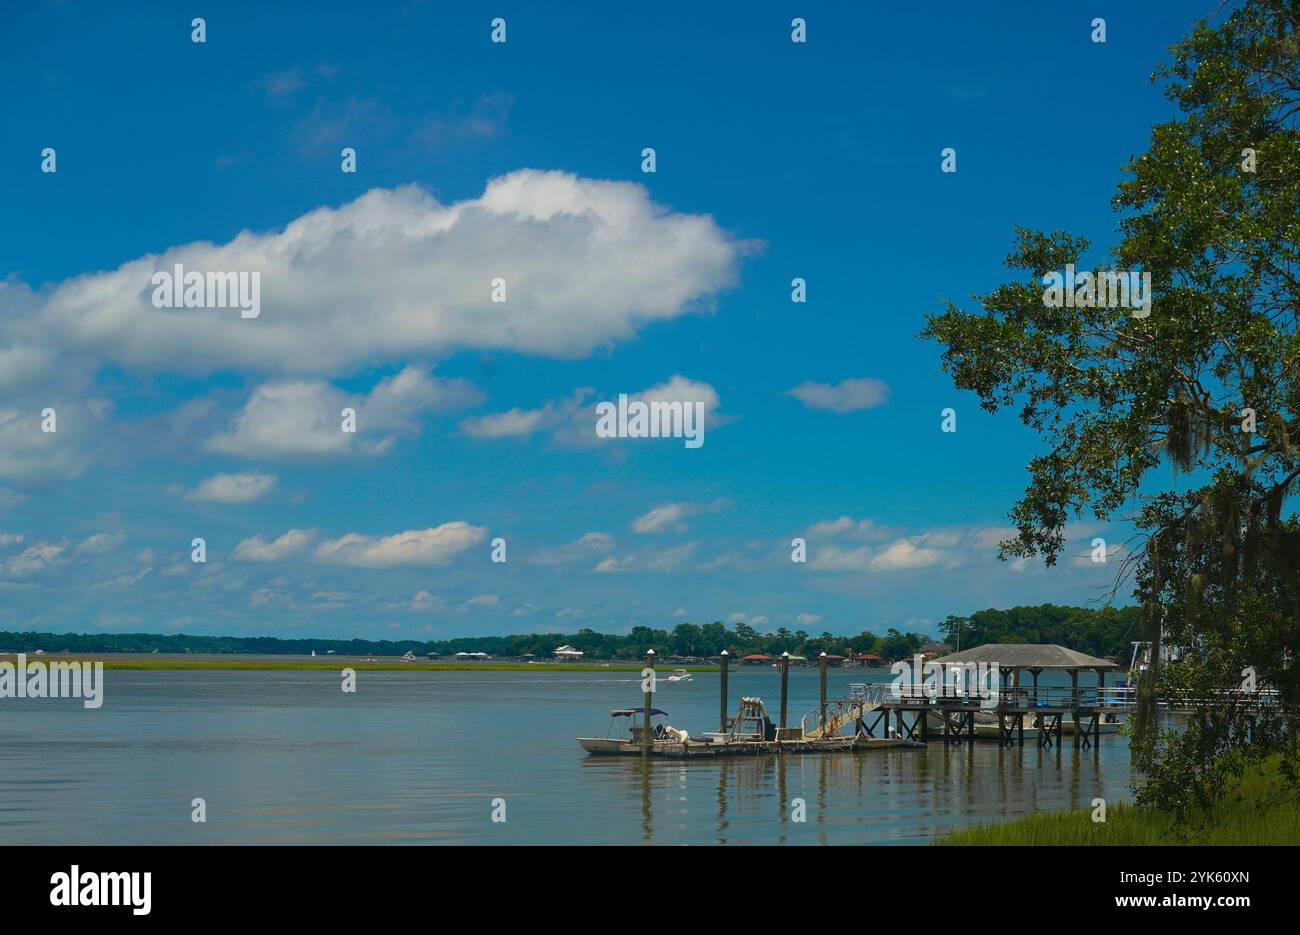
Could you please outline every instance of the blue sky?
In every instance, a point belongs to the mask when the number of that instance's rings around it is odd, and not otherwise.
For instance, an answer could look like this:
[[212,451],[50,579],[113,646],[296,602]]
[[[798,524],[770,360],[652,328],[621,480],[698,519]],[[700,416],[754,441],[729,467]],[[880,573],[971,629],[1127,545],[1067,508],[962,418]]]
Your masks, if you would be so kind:
[[[52,3],[0,13],[0,79],[9,90],[0,137],[0,443],[0,628],[419,638],[744,619],[761,630],[932,629],[944,616],[989,606],[1097,600],[1114,572],[1084,558],[1094,534],[1122,540],[1122,526],[1072,525],[1071,554],[1058,568],[996,561],[995,548],[1038,442],[1009,414],[987,417],[938,370],[938,348],[915,339],[926,314],[999,283],[1015,225],[1070,230],[1108,248],[1117,224],[1108,204],[1126,162],[1171,113],[1149,73],[1203,9],[1191,3],[938,5],[666,4],[624,11],[589,3],[547,13],[525,5],[368,4],[141,6],[126,17],[100,4]],[[643,392],[706,406],[706,444],[691,451],[676,439],[593,439],[595,402]],[[150,273],[182,261],[192,268],[261,271],[261,316],[247,321],[228,309],[154,309]],[[359,409],[358,434],[338,432],[340,405]],[[487,301],[496,270],[510,286],[505,304]],[[791,17],[807,19],[808,43],[790,42]],[[940,433],[940,409],[957,409],[958,432]],[[809,562],[791,563],[789,541],[807,539]],[[956,148],[958,172],[940,173],[942,148]],[[488,41],[495,16],[507,19],[507,43]],[[1107,43],[1090,42],[1092,18],[1107,19]],[[358,172],[340,172],[341,148],[355,148]],[[207,43],[190,41],[194,15],[206,17]],[[792,278],[807,280],[808,302],[790,302]],[[207,563],[191,562],[192,538],[207,540]],[[56,149],[57,172],[40,172],[43,148]],[[641,172],[643,147],[656,149],[656,173]],[[45,408],[57,411],[57,432],[39,431]],[[489,560],[495,538],[506,539],[507,562]]]

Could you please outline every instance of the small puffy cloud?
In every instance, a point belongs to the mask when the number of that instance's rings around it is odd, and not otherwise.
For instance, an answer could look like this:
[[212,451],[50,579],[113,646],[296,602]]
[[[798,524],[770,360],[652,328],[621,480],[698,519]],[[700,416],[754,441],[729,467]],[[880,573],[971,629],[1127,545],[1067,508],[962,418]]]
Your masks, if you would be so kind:
[[885,404],[891,391],[889,386],[882,381],[871,378],[845,379],[833,385],[808,381],[787,392],[809,408],[844,413],[872,408]]
[[516,407],[507,411],[468,419],[461,423],[461,430],[471,437],[484,439],[525,438],[540,432],[553,430],[575,416],[583,407],[584,400],[592,391],[586,388],[580,388],[564,400],[549,401],[536,409],[527,410]]
[[[582,387],[563,399],[549,401],[534,409],[514,409],[465,420],[461,425],[462,431],[473,437],[488,439],[523,438],[543,434],[548,435],[553,445],[569,448],[592,448],[604,443],[630,441],[622,438],[601,438],[596,431],[598,420],[597,405],[602,402],[617,403],[617,391],[601,397],[591,388]],[[679,403],[698,407],[703,419],[703,437],[707,440],[708,431],[726,424],[731,418],[719,413],[719,394],[710,384],[675,375],[668,380],[639,392],[627,393],[628,401]],[[657,439],[633,439],[653,442]],[[692,429],[700,430],[692,423]]]
[[433,528],[407,531],[384,537],[375,537],[352,533],[320,543],[314,554],[318,560],[361,567],[378,568],[409,566],[439,566],[448,564],[455,556],[483,542],[488,534],[486,528],[474,526],[464,521],[453,521]]
[[630,526],[633,531],[640,534],[655,534],[671,529],[680,532],[688,528],[681,521],[686,517],[706,512],[716,512],[730,506],[730,500],[720,499],[707,504],[686,502],[665,504],[655,508],[634,520]]
[[631,525],[633,531],[641,534],[661,532],[678,524],[679,520],[688,514],[686,504],[671,503],[656,508],[637,518]]
[[[699,414],[699,423],[692,421],[692,428],[702,441],[707,439],[708,431],[718,428],[732,420],[718,413],[720,402],[717,391],[710,384],[675,374],[666,382],[652,386],[641,392],[628,394],[628,403],[643,402],[652,405],[656,403],[681,404],[683,411],[683,432],[687,408]],[[617,443],[629,440],[620,438],[600,438],[596,433],[597,416],[596,405],[602,401],[617,404],[616,395],[608,399],[594,402],[587,411],[571,422],[564,431],[557,433],[557,442],[576,446]],[[656,439],[641,439],[646,442]]]
[[120,531],[115,533],[97,533],[90,536],[77,546],[76,553],[83,555],[98,555],[110,552],[125,542],[127,537],[125,533]]
[[64,551],[67,546],[47,543],[43,543],[27,548],[7,562],[4,567],[7,575],[16,578],[23,577],[37,573],[52,565],[55,561]]
[[212,477],[205,479],[193,490],[186,494],[186,500],[234,504],[248,503],[258,501],[277,484],[276,475],[257,473],[234,474],[230,473],[218,473]]
[[833,544],[812,549],[808,564],[813,570],[839,572],[880,572],[903,571],[944,564],[949,566],[959,564],[963,559],[962,537],[954,532],[938,531],[895,540],[882,547],[868,545],[846,548]]
[[[347,393],[323,381],[292,381],[260,384],[227,430],[209,439],[208,448],[221,453],[250,458],[326,459],[358,454],[377,455],[387,452],[397,436],[418,433],[420,415],[427,410],[451,408],[476,403],[482,395],[464,380],[437,380],[414,366],[380,382],[364,397]],[[345,407],[356,411],[355,432],[344,432],[342,411]]]
[[926,547],[913,540],[900,540],[891,544],[871,558],[870,567],[874,570],[890,571],[929,567],[943,562],[944,554],[940,549]]
[[496,607],[499,603],[499,595],[493,594],[481,594],[470,599],[465,602],[466,608],[479,607]]
[[233,554],[234,561],[271,562],[280,561],[300,555],[310,544],[314,538],[316,531],[292,529],[271,542],[267,542],[260,536],[251,537],[238,543]]
[[542,424],[546,414],[544,409],[530,410],[523,410],[516,407],[504,412],[468,419],[462,422],[462,430],[473,437],[484,438],[524,437],[535,433]]
[[814,625],[820,623],[823,618],[820,614],[805,613],[797,614],[796,623],[803,625]]
[[868,570],[875,550],[869,546],[846,548],[834,544],[813,548],[808,557],[808,567],[813,570],[830,572],[863,571]]
[[554,549],[542,550],[531,558],[532,563],[542,565],[561,565],[589,559],[594,556],[606,553],[614,547],[615,541],[613,536],[604,532],[593,531],[586,533],[578,539]]

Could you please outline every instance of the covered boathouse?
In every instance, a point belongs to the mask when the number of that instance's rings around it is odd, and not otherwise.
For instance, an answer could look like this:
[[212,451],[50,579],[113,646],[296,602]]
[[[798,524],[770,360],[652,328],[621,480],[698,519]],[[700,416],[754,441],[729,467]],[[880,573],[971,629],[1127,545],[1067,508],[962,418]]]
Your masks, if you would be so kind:
[[[929,714],[942,719],[944,740],[976,739],[976,723],[996,719],[999,739],[1003,745],[1023,744],[1026,717],[1040,728],[1034,732],[1040,746],[1060,745],[1064,715],[1073,717],[1072,731],[1075,746],[1092,747],[1099,741],[1101,717],[1132,708],[1128,696],[1106,691],[1106,673],[1124,668],[1114,662],[1054,644],[986,644],[937,658],[926,665],[942,666],[945,672],[954,667],[988,669],[997,666],[998,692],[981,692],[972,683],[963,691],[922,692],[905,684],[885,701],[882,712],[884,725],[888,725],[891,708],[899,735],[924,742],[929,736]],[[1071,685],[1041,686],[1038,681],[1043,672],[1068,673]],[[1092,684],[1080,685],[1081,671]],[[909,724],[903,713],[912,714]]]

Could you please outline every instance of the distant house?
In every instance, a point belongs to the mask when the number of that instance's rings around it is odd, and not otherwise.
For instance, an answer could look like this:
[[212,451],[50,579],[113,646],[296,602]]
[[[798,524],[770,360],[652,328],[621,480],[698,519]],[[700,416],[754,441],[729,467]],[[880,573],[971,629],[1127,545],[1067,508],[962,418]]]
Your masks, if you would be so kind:
[[768,655],[760,653],[755,653],[743,657],[740,661],[744,664],[755,665],[771,661],[772,657]]
[[945,644],[937,641],[931,640],[921,646],[919,651],[922,656],[928,659],[948,655],[953,653],[953,649]]
[[483,652],[462,652],[464,651],[455,653],[456,658],[470,660],[479,660],[492,658],[487,653]]
[[578,650],[570,645],[566,644],[559,647],[554,651],[554,655],[558,658],[567,659],[576,659],[584,656],[584,652]]
[[851,656],[854,662],[866,667],[877,667],[883,664],[883,657],[874,653],[858,653]]
[[846,658],[837,654],[826,654],[824,658],[828,666],[839,666],[843,664]]

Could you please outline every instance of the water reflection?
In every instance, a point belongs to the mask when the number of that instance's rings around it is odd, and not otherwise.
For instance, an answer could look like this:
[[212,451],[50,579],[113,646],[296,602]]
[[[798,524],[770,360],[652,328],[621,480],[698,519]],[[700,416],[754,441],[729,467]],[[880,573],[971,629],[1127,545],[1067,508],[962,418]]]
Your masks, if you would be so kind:
[[[723,758],[685,762],[656,759],[588,759],[584,770],[619,773],[635,782],[643,843],[682,843],[701,840],[694,829],[711,826],[714,843],[918,843],[970,822],[1003,820],[1027,813],[1088,806],[1096,796],[1115,802],[1128,797],[1131,776],[1124,739],[1108,736],[1100,749],[1002,747],[995,743],[933,743],[925,750]],[[696,801],[696,793],[707,789],[708,807]],[[664,821],[658,827],[652,820],[657,808]],[[803,820],[797,818],[799,799],[804,801]]]
[[[604,731],[605,711],[626,704],[637,683],[600,674],[560,676],[507,673],[365,673],[356,696],[340,694],[334,673],[110,672],[105,706],[94,712],[59,703],[0,706],[0,736],[7,758],[0,780],[0,843],[372,843],[777,844],[921,843],[954,827],[1045,810],[1088,806],[1097,795],[1112,803],[1127,797],[1132,769],[1125,739],[1107,734],[1098,750],[933,742],[923,750],[731,758],[689,762],[584,756],[573,738]],[[655,699],[679,726],[705,730],[717,723],[716,683],[703,679],[668,687]],[[732,691],[771,696],[777,682],[768,672],[732,672]],[[791,709],[808,710],[816,703],[816,679],[791,672]],[[201,826],[189,822],[189,801],[200,794],[209,801],[209,821]],[[498,795],[508,801],[508,822],[492,824],[490,801]],[[802,822],[793,812],[797,798],[806,804]]]

